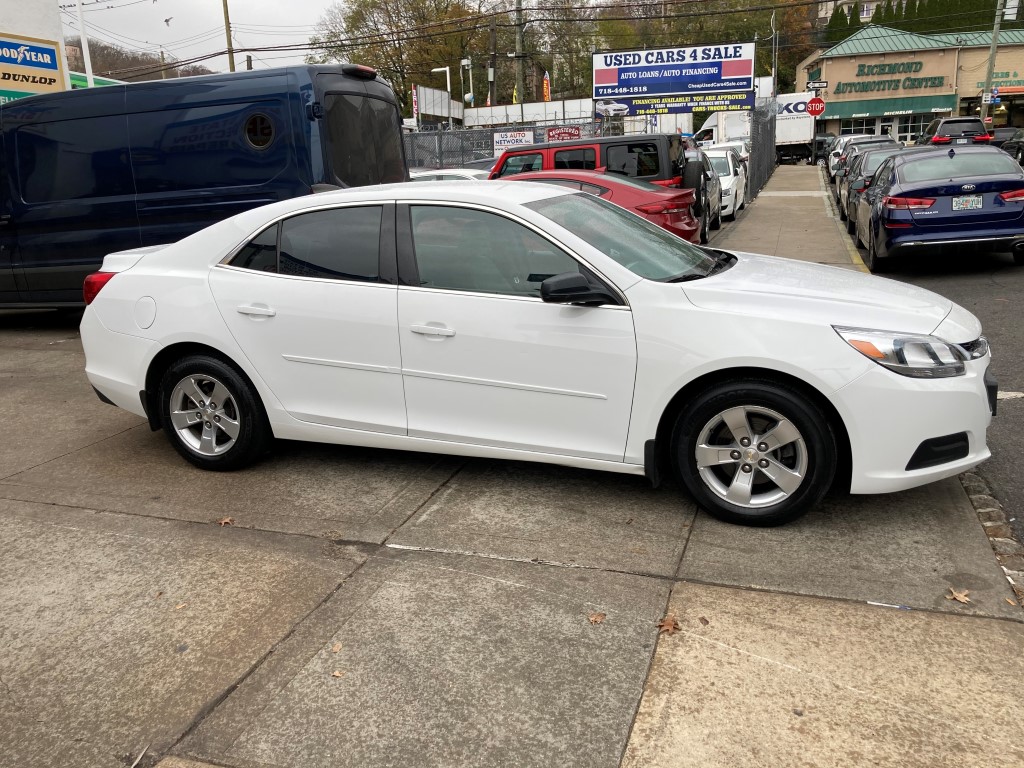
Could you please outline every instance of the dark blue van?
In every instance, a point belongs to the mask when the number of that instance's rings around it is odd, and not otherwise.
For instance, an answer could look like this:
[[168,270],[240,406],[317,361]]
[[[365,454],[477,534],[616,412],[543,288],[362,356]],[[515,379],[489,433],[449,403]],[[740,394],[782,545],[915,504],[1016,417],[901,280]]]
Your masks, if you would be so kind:
[[81,305],[83,280],[112,251],[176,241],[208,225],[249,208],[326,189],[401,181],[407,178],[398,104],[392,89],[368,67],[346,64],[305,66],[128,84],[29,97],[0,105],[0,307]]

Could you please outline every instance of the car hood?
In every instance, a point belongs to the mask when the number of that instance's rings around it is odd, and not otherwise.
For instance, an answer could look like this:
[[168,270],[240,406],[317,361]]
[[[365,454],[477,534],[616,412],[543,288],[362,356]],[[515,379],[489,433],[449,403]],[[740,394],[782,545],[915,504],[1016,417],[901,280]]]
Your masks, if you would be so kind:
[[[940,295],[917,287],[851,270],[749,253],[733,252],[739,260],[730,269],[706,279],[690,282],[682,286],[686,296],[695,306],[725,312],[747,314],[757,317],[917,333],[931,333],[949,316],[956,321],[950,324],[949,332],[961,336],[980,326],[970,313]],[[972,337],[952,339],[959,343],[978,337],[976,332]]]

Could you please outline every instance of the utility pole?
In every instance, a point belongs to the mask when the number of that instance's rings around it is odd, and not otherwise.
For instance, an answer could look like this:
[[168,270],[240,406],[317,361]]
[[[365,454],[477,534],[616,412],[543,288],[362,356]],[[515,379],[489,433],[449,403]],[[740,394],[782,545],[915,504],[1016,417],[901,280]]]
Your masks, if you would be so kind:
[[165,53],[162,47],[160,51],[161,69],[161,79],[167,79],[166,63],[165,58]]
[[524,45],[523,34],[524,28],[522,4],[522,0],[516,0],[516,35],[515,42],[516,48],[515,52],[516,74],[516,90],[520,105],[524,102],[525,95],[524,69],[523,67],[524,55]]
[[496,95],[496,65],[497,61],[496,40],[496,20],[492,17],[490,24],[490,58],[488,70],[488,100],[491,106],[497,106]]
[[985,124],[988,116],[988,110],[989,104],[984,101],[984,94],[991,94],[993,74],[996,59],[1001,20],[1003,13],[1005,0],[998,0],[995,16],[991,43],[981,107],[981,119]]
[[230,71],[235,73],[235,66],[234,53],[231,32],[228,5],[228,0],[222,0],[227,47],[227,51]]
[[90,88],[95,86],[95,82],[91,63],[91,59],[88,38],[84,23],[82,8],[82,0],[78,0],[76,4],[83,55],[84,64],[86,72],[87,84]]

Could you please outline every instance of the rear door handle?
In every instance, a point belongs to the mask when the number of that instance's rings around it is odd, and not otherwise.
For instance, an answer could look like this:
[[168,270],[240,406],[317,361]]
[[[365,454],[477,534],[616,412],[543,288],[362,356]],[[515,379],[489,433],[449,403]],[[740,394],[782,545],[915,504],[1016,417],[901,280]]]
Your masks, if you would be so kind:
[[270,307],[264,306],[258,306],[244,305],[236,308],[238,313],[251,316],[272,317],[276,316],[276,311]]
[[410,330],[414,333],[437,336],[448,337],[456,335],[454,330],[442,327],[426,325],[411,325]]

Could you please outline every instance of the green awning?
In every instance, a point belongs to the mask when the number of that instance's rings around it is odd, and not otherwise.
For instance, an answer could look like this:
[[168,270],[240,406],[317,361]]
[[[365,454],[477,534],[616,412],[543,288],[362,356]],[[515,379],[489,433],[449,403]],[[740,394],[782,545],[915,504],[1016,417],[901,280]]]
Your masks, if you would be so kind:
[[929,113],[947,113],[958,109],[958,96],[951,95],[858,100],[845,102],[826,102],[825,113],[818,120],[893,116]]

